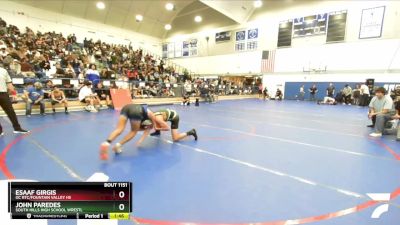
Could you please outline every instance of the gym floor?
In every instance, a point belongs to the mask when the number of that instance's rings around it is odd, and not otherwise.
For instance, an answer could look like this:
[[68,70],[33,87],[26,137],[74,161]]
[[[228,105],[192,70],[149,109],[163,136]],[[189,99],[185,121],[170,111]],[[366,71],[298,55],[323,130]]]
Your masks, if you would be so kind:
[[[330,224],[363,225],[375,224],[390,225],[400,221],[400,161],[400,145],[392,135],[377,139],[367,137],[371,131],[368,127],[367,109],[354,106],[324,106],[308,102],[286,101],[266,101],[250,99],[244,100],[221,101],[215,104],[202,104],[198,107],[177,105],[149,107],[154,110],[167,107],[177,110],[180,116],[180,131],[184,132],[196,127],[200,138],[196,143],[191,137],[179,143],[173,143],[169,132],[165,132],[159,137],[149,137],[139,149],[134,146],[136,139],[125,145],[123,154],[117,156],[111,155],[109,162],[99,161],[98,147],[116,125],[118,112],[104,109],[98,113],[76,112],[66,115],[62,112],[55,115],[24,117],[18,117],[24,127],[32,130],[31,134],[18,136],[11,134],[12,129],[6,117],[1,118],[6,135],[0,139],[1,154],[0,159],[1,179],[13,178],[43,181],[84,181],[95,172],[105,173],[113,181],[130,181],[134,183],[133,211],[132,221],[119,222],[119,224],[148,223],[159,225],[177,225],[181,223],[202,224],[240,224],[257,223],[268,225],[308,223],[326,225]],[[372,201],[366,193],[392,193],[388,211],[378,219],[370,219],[375,208],[384,203]],[[49,224],[76,224],[76,221],[49,221]]]

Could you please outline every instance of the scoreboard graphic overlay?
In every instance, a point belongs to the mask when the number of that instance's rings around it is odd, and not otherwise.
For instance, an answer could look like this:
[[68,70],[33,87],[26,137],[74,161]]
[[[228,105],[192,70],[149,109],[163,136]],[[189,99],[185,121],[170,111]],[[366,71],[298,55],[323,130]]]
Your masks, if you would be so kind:
[[12,219],[129,219],[129,215],[132,210],[132,183],[128,182],[9,182],[8,192],[9,200],[9,205],[8,210]]

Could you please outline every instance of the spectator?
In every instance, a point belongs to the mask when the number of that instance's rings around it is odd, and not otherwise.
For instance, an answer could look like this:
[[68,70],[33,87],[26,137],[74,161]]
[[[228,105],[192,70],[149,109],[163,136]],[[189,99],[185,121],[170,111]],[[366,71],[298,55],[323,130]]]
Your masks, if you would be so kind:
[[92,82],[92,84],[96,86],[99,82],[100,80],[100,76],[98,71],[97,70],[97,66],[95,64],[91,64],[89,67],[88,71],[87,69],[85,76],[86,74],[86,79]]
[[65,73],[64,69],[62,68],[61,63],[57,62],[55,66],[56,66],[56,70],[55,77],[64,77]]
[[101,82],[100,81],[97,85],[97,87],[95,89],[95,93],[96,93],[98,98],[102,101],[106,101],[106,105],[111,108],[112,106],[112,104],[110,92],[109,88],[105,88]]
[[326,96],[333,98],[335,93],[335,88],[331,82],[326,90]]
[[184,95],[183,98],[183,100],[181,104],[185,106],[190,106],[190,96],[186,95]]
[[369,88],[366,84],[362,84],[360,88],[361,95],[360,106],[367,106],[368,104],[368,102],[370,94]]
[[39,65],[42,69],[47,71],[51,69],[50,64],[50,63],[47,58],[47,55],[45,58],[44,56],[42,60],[39,64]]
[[270,98],[269,97],[269,96],[267,87],[266,86],[262,92],[263,92],[263,99],[264,101]]
[[282,91],[278,88],[275,95],[275,99],[280,100],[284,99],[283,98],[283,94]]
[[396,140],[399,141],[400,141],[400,121],[399,123],[400,119],[400,100],[396,102],[395,108],[397,112],[395,116],[394,115],[393,119],[397,119],[398,121],[397,131],[397,135]]
[[7,46],[3,44],[1,45],[0,46],[0,56],[4,58],[9,54],[7,50],[6,51],[7,47]]
[[165,96],[170,97],[174,97],[175,95],[175,94],[172,90],[171,88],[165,88]]
[[62,91],[56,86],[54,86],[53,90],[51,93],[51,102],[53,113],[53,114],[56,113],[55,106],[57,104],[63,104],[65,108],[65,113],[68,114],[68,102],[63,91]]
[[72,66],[72,64],[68,64],[64,74],[62,77],[63,78],[74,78],[76,77],[74,69]]
[[25,95],[26,100],[27,98],[26,109],[26,114],[29,118],[31,116],[32,106],[35,105],[40,105],[40,113],[41,115],[45,115],[45,105],[43,100],[44,98],[44,94],[42,85],[40,82],[36,82],[33,87],[30,87],[26,90]]
[[400,102],[400,85],[397,85],[393,91],[392,92],[392,99],[397,102]]
[[75,73],[75,76],[74,77],[78,76],[81,72],[82,71],[81,68],[81,61],[76,58],[76,59],[73,60],[72,65],[73,69]]
[[343,94],[344,100],[343,104],[346,104],[351,105],[351,101],[352,89],[348,84],[346,84],[342,92]]
[[24,57],[21,61],[21,74],[25,77],[31,77],[31,78],[35,77],[35,72],[34,74],[33,69],[30,63],[29,64],[25,58]]
[[184,86],[185,94],[190,96],[191,95],[193,94],[192,85],[190,81],[188,80],[186,80]]
[[214,101],[213,100],[210,94],[209,88],[207,84],[203,83],[200,89],[201,97],[203,97],[204,98],[206,102],[210,103]]
[[299,93],[298,100],[303,101],[304,101],[305,92],[304,85],[301,85],[300,88]]
[[263,85],[260,83],[258,86],[258,90],[259,98],[261,98],[263,94]]
[[171,75],[173,76],[170,76],[170,83],[172,84],[176,84],[177,83],[177,79],[176,79],[175,75]]
[[24,93],[21,97],[26,104],[28,104],[28,100],[27,95],[24,94],[27,93],[30,88],[34,87],[33,84],[34,83],[30,81],[28,82],[27,82],[25,87],[24,89]]
[[318,92],[317,86],[314,84],[313,83],[312,87],[309,88],[310,97],[310,101],[315,101],[316,99],[315,97]]
[[355,89],[353,89],[352,97],[353,99],[353,104],[356,105],[360,105],[360,95],[361,97],[360,86],[358,85],[356,85]]
[[372,125],[368,126],[369,127],[375,127],[375,132],[371,133],[370,136],[374,137],[378,137],[382,136],[383,131],[385,127],[386,122],[389,121],[394,114],[393,105],[393,101],[390,97],[385,95],[386,90],[382,87],[380,87],[375,90],[375,97],[373,97],[369,105],[369,112],[368,116],[372,121]]
[[34,65],[34,70],[36,77],[40,79],[46,76],[46,74],[41,67],[39,63],[38,63]]
[[336,102],[340,104],[343,103],[344,103],[344,99],[343,90],[341,90],[337,92],[335,98]]
[[323,104],[332,105],[336,105],[337,103],[335,98],[326,96],[327,97],[324,97],[323,101],[319,102],[318,100],[317,104]]
[[95,108],[98,108],[100,104],[100,102],[95,94],[93,93],[91,88],[92,84],[89,80],[85,81],[83,87],[82,86],[79,92],[79,99],[81,102],[86,104],[85,110],[89,111],[90,112],[95,112],[99,111]]
[[50,99],[51,97],[51,91],[53,90],[54,86],[53,82],[51,81],[53,80],[48,80],[45,85],[44,90],[43,88],[44,94],[44,98],[46,99]]
[[[9,75],[5,69],[1,68],[0,69],[0,105],[4,112],[6,113],[12,124],[14,129],[14,133],[27,133],[30,131],[22,129],[18,121],[18,119],[14,110],[12,106],[8,92],[13,92],[14,88],[12,84],[11,79]],[[2,126],[0,124],[0,136],[3,136],[4,134]]]
[[18,60],[17,59],[13,59],[13,60],[9,67],[10,67],[11,72],[10,75],[13,76],[22,75],[21,72],[21,66]]

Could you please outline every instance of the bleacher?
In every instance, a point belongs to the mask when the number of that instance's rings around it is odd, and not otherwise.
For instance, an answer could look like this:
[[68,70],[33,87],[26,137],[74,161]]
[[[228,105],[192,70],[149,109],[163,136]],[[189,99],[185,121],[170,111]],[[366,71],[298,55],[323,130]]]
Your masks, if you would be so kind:
[[[0,46],[7,46],[8,56],[0,56],[0,63],[4,63],[5,67],[9,72],[17,92],[17,100],[14,105],[17,114],[21,115],[25,114],[25,103],[22,96],[27,83],[42,82],[45,92],[49,93],[53,86],[58,86],[65,94],[69,102],[69,111],[83,110],[84,104],[78,101],[78,92],[85,79],[103,83],[103,89],[127,89],[131,94],[134,103],[145,103],[150,105],[159,104],[171,104],[180,103],[183,95],[186,95],[184,81],[191,81],[192,101],[203,96],[201,92],[205,88],[213,95],[220,96],[219,100],[249,97],[256,93],[257,87],[242,87],[226,85],[218,79],[198,79],[186,69],[156,55],[141,49],[134,50],[129,46],[108,44],[100,41],[85,40],[84,43],[77,43],[75,37],[71,35],[64,37],[60,34],[50,32],[44,33],[35,33],[27,27],[25,33],[20,32],[18,28],[12,25],[5,26],[6,22],[0,19],[3,27],[0,27],[3,32],[0,37]],[[22,58],[33,68],[31,72],[35,74],[35,78],[15,70],[15,66],[22,68]],[[111,79],[104,79],[104,74],[97,75],[85,73],[91,65],[96,65],[97,71],[106,69]],[[21,52],[14,46],[17,42],[21,47],[25,46],[30,51]],[[66,78],[67,66],[73,67],[73,73],[68,75],[74,78]],[[50,99],[45,97],[46,111],[51,110]],[[37,113],[39,106],[33,106],[33,113]],[[13,36],[19,37],[19,40],[9,38]],[[112,56],[107,59],[107,54]],[[60,66],[56,69],[56,63]],[[47,84],[50,80],[52,84]]]
[[[163,88],[170,88],[176,95],[172,97],[165,96],[158,92],[159,96],[155,97],[144,94],[143,93],[139,95],[137,93],[144,90],[142,88],[149,84],[149,82],[108,80],[100,80],[107,91],[110,87],[115,87],[118,89],[128,89],[132,93],[133,103],[153,105],[174,104],[180,104],[182,101],[182,97],[184,93],[183,83],[175,84],[158,83],[156,84]],[[25,115],[25,103],[22,98],[24,88],[27,82],[37,82],[43,82],[45,93],[51,90],[45,86],[48,81],[52,81],[53,85],[58,85],[63,92],[74,93],[73,96],[66,94],[66,96],[69,101],[69,107],[70,111],[83,111],[85,104],[79,101],[77,95],[78,97],[79,88],[83,81],[78,79],[52,78],[54,79],[35,79],[29,78],[13,77],[12,81],[18,93],[17,102],[13,106],[18,115]],[[256,97],[255,92],[236,94],[230,94],[233,93],[240,93],[240,90],[226,92],[226,88],[225,85],[218,85],[215,89],[215,93],[219,100],[226,100],[237,99],[252,98]],[[197,97],[201,102],[205,101],[199,94],[193,93],[190,100],[194,103]],[[50,113],[51,109],[50,99],[45,98],[46,111]],[[39,112],[38,106],[33,106],[33,115]],[[63,111],[63,107],[60,105],[56,107],[56,111]],[[192,84],[192,89],[196,91],[198,87],[196,84]],[[102,101],[102,105],[106,105],[105,101]],[[0,111],[0,115],[4,115],[3,111]]]

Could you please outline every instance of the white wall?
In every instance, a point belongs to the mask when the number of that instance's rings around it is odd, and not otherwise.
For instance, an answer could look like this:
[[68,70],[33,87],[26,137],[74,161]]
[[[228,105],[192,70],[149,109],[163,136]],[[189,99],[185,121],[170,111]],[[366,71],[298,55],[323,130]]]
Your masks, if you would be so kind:
[[[35,31],[39,31],[43,32],[54,31],[68,35],[74,33],[77,37],[78,41],[82,42],[85,37],[95,40],[99,39],[108,43],[123,44],[129,44],[131,41],[134,48],[142,48],[152,52],[161,56],[161,46],[162,40],[157,38],[130,31],[103,24],[94,22],[87,20],[48,11],[9,1],[1,0],[0,9],[0,15],[8,24],[12,24],[20,28],[20,30],[24,32],[26,27],[28,27]],[[23,12],[25,15],[20,15],[16,12]]]
[[[302,72],[303,70],[316,69],[322,69],[326,67],[328,72],[343,71],[367,72],[371,70],[400,70],[400,39],[386,39],[382,40],[372,40],[359,42],[327,44],[316,46],[305,46],[293,48],[282,48],[276,50],[275,63],[275,73]],[[248,73],[261,73],[261,51],[248,52],[215,56],[201,57],[177,58],[171,61],[191,69],[194,73],[205,74]]]
[[[334,44],[325,44],[325,35],[312,37],[298,38],[292,40],[292,47],[278,49],[276,54],[275,67],[275,72],[300,72],[305,67],[319,68],[327,66],[329,71],[348,70],[366,71],[378,69],[383,70],[396,70],[400,69],[400,46],[400,1],[303,1],[306,3],[291,4],[287,7],[273,8],[256,16],[246,24],[221,28],[197,33],[171,37],[166,40],[173,42],[191,38],[197,38],[199,47],[198,51],[200,57],[182,58],[173,59],[176,63],[184,65],[199,73],[228,73],[245,73],[250,70],[254,73],[260,72],[261,66],[261,50],[276,49],[279,21],[319,13],[343,10],[348,10],[345,42]],[[256,26],[259,30],[259,44],[258,51],[239,53],[234,52],[234,40],[218,44],[215,43],[215,32],[231,30],[234,39],[234,31],[244,28],[250,28]],[[362,9],[370,8],[386,5],[382,38],[359,40],[359,31]],[[240,58],[239,65],[230,64],[232,58]],[[205,37],[209,37],[208,43]]]

